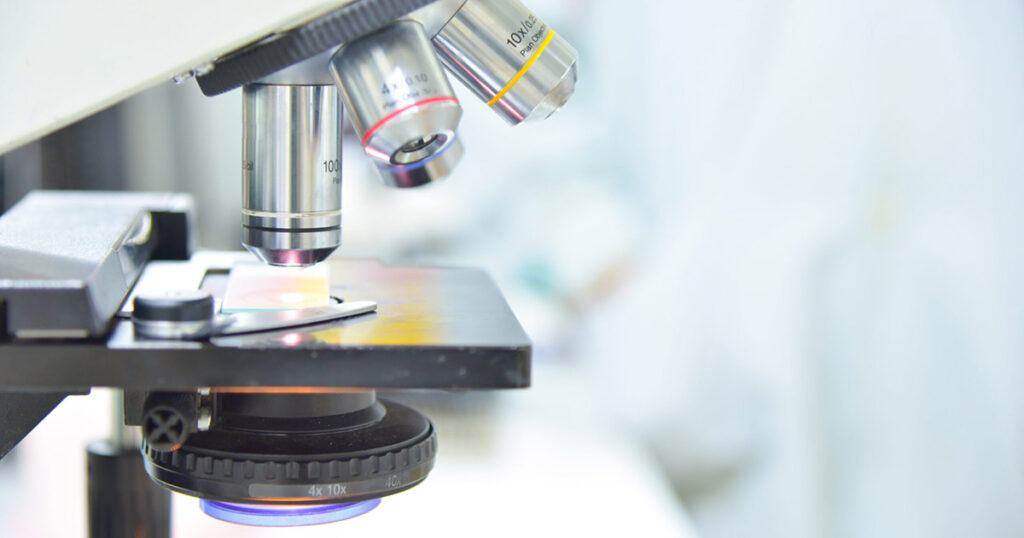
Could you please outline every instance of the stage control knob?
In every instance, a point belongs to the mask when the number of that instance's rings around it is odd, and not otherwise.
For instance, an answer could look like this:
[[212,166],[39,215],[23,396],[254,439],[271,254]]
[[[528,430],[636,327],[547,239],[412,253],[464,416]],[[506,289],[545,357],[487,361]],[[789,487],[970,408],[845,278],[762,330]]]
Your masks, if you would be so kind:
[[194,339],[206,337],[214,327],[215,307],[212,295],[208,292],[201,290],[180,290],[153,294],[141,294],[135,297],[133,304],[132,322],[137,335],[157,339]]

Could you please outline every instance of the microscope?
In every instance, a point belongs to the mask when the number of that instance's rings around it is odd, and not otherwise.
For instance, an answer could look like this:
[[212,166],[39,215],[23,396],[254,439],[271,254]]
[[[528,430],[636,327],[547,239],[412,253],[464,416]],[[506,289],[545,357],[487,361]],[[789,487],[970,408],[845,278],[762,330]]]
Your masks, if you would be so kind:
[[341,243],[341,139],[345,112],[374,171],[386,185],[407,190],[451,176],[464,150],[457,131],[462,111],[448,77],[454,77],[510,125],[545,119],[564,105],[575,90],[577,53],[565,40],[517,0],[342,0],[330,10],[208,61],[176,77],[176,81],[194,80],[206,96],[242,89],[242,233],[245,252],[196,251],[193,198],[185,194],[64,191],[33,191],[0,217],[0,452],[4,456],[66,397],[106,386],[122,390],[124,436],[88,447],[90,536],[170,536],[169,491],[197,497],[204,512],[222,520],[250,525],[283,526],[336,522],[368,512],[385,497],[421,484],[433,466],[439,443],[431,420],[411,407],[377,397],[377,389],[461,390],[518,388],[529,386],[531,343],[490,277],[476,269],[392,265],[330,256]]

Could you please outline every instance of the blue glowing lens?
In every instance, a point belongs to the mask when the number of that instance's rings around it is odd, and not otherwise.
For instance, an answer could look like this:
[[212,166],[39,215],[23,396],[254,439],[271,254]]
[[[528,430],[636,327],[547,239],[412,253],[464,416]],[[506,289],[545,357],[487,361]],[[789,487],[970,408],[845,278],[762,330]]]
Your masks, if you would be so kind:
[[340,521],[362,515],[376,508],[380,503],[380,498],[366,501],[344,504],[318,505],[259,505],[228,503],[204,500],[200,500],[201,509],[208,515],[217,519],[233,523],[255,526],[275,527],[315,525]]

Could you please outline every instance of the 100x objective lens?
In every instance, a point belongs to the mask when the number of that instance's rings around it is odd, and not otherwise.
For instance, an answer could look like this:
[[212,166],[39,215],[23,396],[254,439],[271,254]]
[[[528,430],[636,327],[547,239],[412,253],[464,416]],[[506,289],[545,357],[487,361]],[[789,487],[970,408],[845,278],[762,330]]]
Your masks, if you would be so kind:
[[341,244],[341,199],[342,195],[341,152],[342,104],[334,85],[289,85],[249,84],[243,89],[243,205],[242,209],[243,245],[260,259],[270,265],[302,267],[319,263]]

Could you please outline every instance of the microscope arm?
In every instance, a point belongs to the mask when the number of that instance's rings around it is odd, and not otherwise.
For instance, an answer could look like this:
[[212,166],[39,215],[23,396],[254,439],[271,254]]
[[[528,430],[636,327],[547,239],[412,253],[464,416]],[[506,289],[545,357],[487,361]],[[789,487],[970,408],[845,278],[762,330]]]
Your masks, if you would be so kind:
[[15,2],[5,6],[0,21],[0,67],[5,83],[0,85],[0,129],[0,154],[115,104],[146,89],[203,66],[228,53],[268,36],[287,30],[351,2],[353,0],[225,0],[214,2],[187,0],[172,2],[137,2],[126,0],[105,0],[98,2],[61,1],[57,2]]

